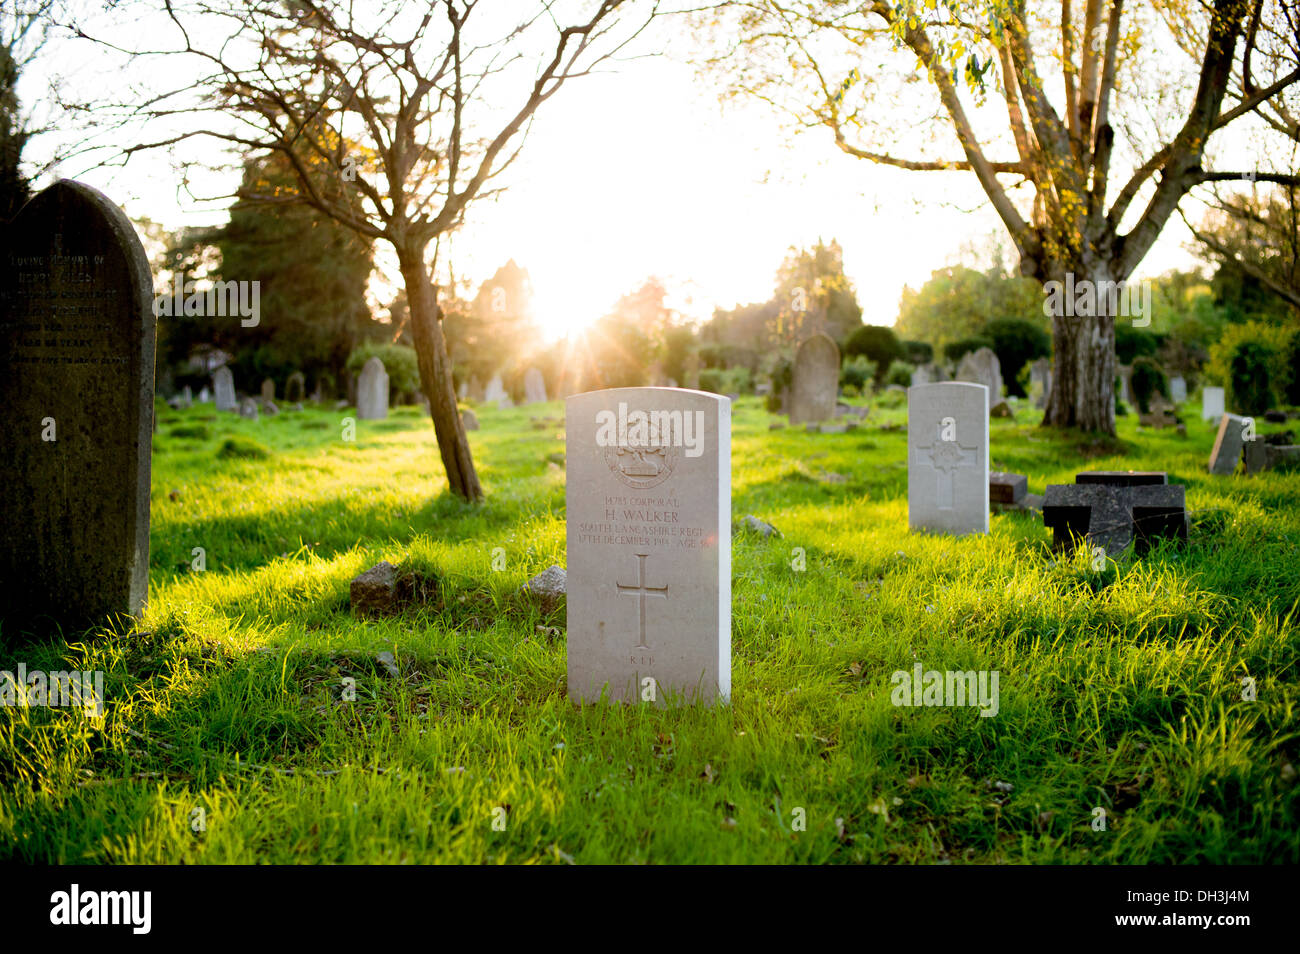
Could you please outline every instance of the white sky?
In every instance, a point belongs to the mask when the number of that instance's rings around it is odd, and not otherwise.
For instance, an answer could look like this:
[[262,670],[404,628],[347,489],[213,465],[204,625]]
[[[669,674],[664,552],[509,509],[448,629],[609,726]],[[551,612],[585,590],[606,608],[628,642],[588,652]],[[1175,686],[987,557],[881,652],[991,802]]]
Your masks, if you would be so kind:
[[[876,166],[838,153],[826,131],[790,136],[770,111],[734,100],[721,109],[711,88],[686,64],[661,56],[621,65],[618,72],[574,80],[542,107],[523,156],[510,171],[510,190],[473,208],[449,247],[456,274],[478,284],[511,258],[529,271],[535,288],[537,316],[553,338],[594,320],[651,275],[665,279],[677,305],[688,317],[707,318],[715,307],[765,300],[772,294],[775,271],[791,245],[808,246],[820,239],[839,241],[867,323],[892,324],[903,285],[920,286],[936,268],[961,263],[961,247],[1002,231],[969,173],[915,173]],[[62,171],[102,189],[133,217],[149,217],[170,227],[224,222],[221,207],[195,208],[177,189],[167,156],[157,154],[133,160],[130,169],[84,169],[71,162]],[[1195,263],[1182,246],[1191,239],[1176,215],[1137,273],[1140,277]],[[47,68],[72,72],[72,63],[52,55]],[[373,289],[382,303],[392,296],[380,280]],[[84,45],[76,59],[85,81]]]

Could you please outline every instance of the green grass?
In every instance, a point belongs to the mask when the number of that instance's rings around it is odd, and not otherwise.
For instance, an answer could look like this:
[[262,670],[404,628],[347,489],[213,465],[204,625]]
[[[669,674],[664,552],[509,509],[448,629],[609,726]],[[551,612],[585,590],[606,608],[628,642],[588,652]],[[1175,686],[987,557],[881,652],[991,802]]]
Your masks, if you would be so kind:
[[[1232,863],[1300,860],[1300,787],[1296,787],[1300,475],[1212,478],[1204,472],[1213,431],[1189,407],[1188,437],[1136,429],[1136,415],[1121,419],[1118,443],[1042,432],[1032,411],[992,423],[992,468],[1027,473],[1033,493],[1085,469],[1164,469],[1185,486],[1194,524],[1190,543],[1094,573],[1085,559],[1055,559],[1039,518],[995,514],[987,538],[925,536],[907,532],[905,431],[879,429],[906,416],[895,397],[860,430],[837,436],[767,428],[771,419],[751,397],[734,414],[733,515],[754,514],[778,526],[783,538],[734,537],[732,704],[718,709],[576,708],[566,700],[563,620],[544,618],[515,592],[532,574],[564,559],[563,423],[561,403],[510,410],[478,407],[482,429],[469,436],[489,499],[475,508],[448,497],[428,422],[412,409],[356,424],[355,441],[343,440],[345,412],[311,410],[248,421],[195,408],[154,439],[149,611],[134,631],[5,651],[2,668],[105,670],[108,707],[103,721],[70,710],[9,708],[0,713],[0,858],[59,863],[393,862],[837,862]],[[1000,713],[991,719],[970,708],[901,708],[890,704],[891,672],[924,668],[1000,671]],[[393,618],[359,621],[348,610],[349,579],[383,558],[437,578],[436,598]],[[265,460],[221,455],[230,442],[271,448]],[[1258,699],[1242,699],[1243,677],[1254,677]],[[1095,807],[1107,810],[1106,831],[1091,828]],[[400,680],[375,659],[394,652]],[[355,679],[356,701],[343,701],[344,679]]]

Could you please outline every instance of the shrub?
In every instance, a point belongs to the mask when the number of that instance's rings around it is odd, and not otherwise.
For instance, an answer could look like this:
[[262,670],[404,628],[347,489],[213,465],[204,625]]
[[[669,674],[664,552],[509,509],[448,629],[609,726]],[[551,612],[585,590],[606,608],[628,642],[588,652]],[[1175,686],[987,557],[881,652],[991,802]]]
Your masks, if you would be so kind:
[[897,384],[905,388],[910,387],[912,375],[916,369],[913,365],[903,361],[895,361],[890,365],[885,377],[885,385]]
[[1252,321],[1227,326],[1219,341],[1210,348],[1207,375],[1210,380],[1225,387],[1225,398],[1229,409],[1238,413],[1255,414],[1268,410],[1277,397],[1288,392],[1292,379],[1290,357],[1296,333],[1293,329]]
[[225,440],[217,452],[217,456],[224,459],[266,459],[270,454],[269,449],[260,443],[244,437],[236,436]]
[[844,354],[849,357],[865,357],[876,367],[878,376],[882,377],[893,361],[902,359],[905,355],[903,348],[893,330],[885,326],[863,325],[855,330],[847,339],[844,345]]
[[752,390],[751,373],[747,367],[737,367],[724,370],[713,368],[701,370],[699,380],[700,390],[721,394],[737,393],[741,394],[748,393]]
[[848,385],[842,388],[842,396],[849,398],[854,398],[859,397],[861,393],[858,387],[852,385]]
[[877,369],[876,364],[860,354],[849,360],[845,361],[841,369],[839,382],[841,387],[855,387],[862,393],[871,382],[875,380]]
[[420,389],[417,354],[414,349],[403,345],[367,342],[354,349],[347,359],[346,366],[350,373],[359,374],[366,361],[375,356],[379,357],[388,375],[390,388],[397,393],[413,394]]
[[1139,357],[1133,362],[1130,383],[1131,391],[1141,413],[1150,413],[1151,398],[1158,392],[1167,399],[1169,395],[1168,381],[1162,369],[1150,357]]
[[1239,344],[1230,361],[1227,391],[1230,407],[1242,414],[1262,414],[1275,404],[1272,367],[1279,355],[1276,350],[1260,341],[1244,341]]
[[1026,395],[1019,382],[1019,370],[1033,360],[1050,355],[1051,343],[1050,335],[1040,326],[1024,319],[1006,318],[988,322],[982,333],[993,342],[992,348],[997,355],[1002,375],[1008,386],[1009,393],[1021,397]]
[[961,360],[967,353],[976,351],[983,347],[993,348],[993,341],[989,338],[982,336],[973,336],[950,342],[944,346],[944,354],[948,361],[955,364]]
[[1133,328],[1131,324],[1116,321],[1114,330],[1115,352],[1119,364],[1132,365],[1138,357],[1155,355],[1162,339],[1147,330]]
[[933,348],[931,344],[921,341],[910,340],[901,342],[904,353],[904,359],[911,364],[918,366],[930,363],[933,359]]

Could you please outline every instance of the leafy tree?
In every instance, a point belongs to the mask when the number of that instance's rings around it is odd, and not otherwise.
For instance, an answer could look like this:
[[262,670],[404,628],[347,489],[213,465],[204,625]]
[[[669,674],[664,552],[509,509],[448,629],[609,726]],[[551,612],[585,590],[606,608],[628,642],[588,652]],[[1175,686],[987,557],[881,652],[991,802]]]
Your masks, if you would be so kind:
[[771,345],[793,347],[817,332],[825,333],[839,342],[862,323],[862,310],[857,302],[855,292],[843,269],[843,253],[839,243],[832,239],[829,245],[819,242],[810,249],[791,249],[779,269],[773,301],[778,308],[775,326],[769,329]]
[[0,9],[0,222],[12,219],[31,195],[30,180],[22,170],[23,152],[36,132],[30,127],[17,94],[17,84],[24,71],[36,58],[48,37],[47,27],[50,14],[54,7],[53,0],[22,3],[16,0]]
[[1135,329],[1126,325],[1117,325],[1115,331],[1115,350],[1118,363],[1122,365],[1131,365],[1137,357],[1154,355],[1158,352],[1159,342],[1155,335],[1144,329]]
[[936,270],[920,289],[905,288],[900,297],[899,314],[894,327],[899,336],[927,343],[942,354],[946,345],[959,339],[978,335],[989,322],[1004,318],[1016,318],[1034,323],[1046,329],[1050,326],[1043,313],[1043,295],[1039,284],[1026,278],[1007,276],[997,268],[984,272],[962,266]]
[[[300,370],[313,380],[323,373],[340,374],[351,350],[365,339],[386,334],[371,318],[365,295],[372,268],[372,240],[344,226],[311,206],[293,201],[281,207],[262,201],[239,201],[231,208],[229,223],[208,237],[220,255],[216,275],[227,281],[258,281],[261,317],[257,326],[244,327],[239,318],[202,318],[199,331],[206,327],[237,355],[236,373],[243,367],[256,382],[267,376],[283,381],[291,371]],[[241,196],[296,196],[298,184],[288,161],[276,153],[246,161]],[[327,180],[321,187],[339,193],[346,192],[347,182]],[[347,196],[330,194],[329,201],[343,203]]]
[[[937,6],[930,0],[754,0],[710,12],[720,43],[709,64],[725,74],[730,89],[776,106],[797,128],[825,127],[840,150],[856,158],[928,176],[966,175],[979,185],[1015,246],[1021,274],[1040,282],[1123,282],[1141,262],[1184,197],[1203,183],[1243,178],[1243,171],[1213,168],[1209,148],[1222,130],[1248,116],[1263,116],[1265,134],[1299,139],[1281,103],[1299,80],[1295,5],[1291,0],[1207,0],[1203,4],[1158,3],[1156,17],[1116,0],[1022,0],[950,0]],[[1054,372],[1043,423],[1114,434],[1114,316],[1105,295],[1096,315],[1053,314]],[[1251,170],[1257,181],[1296,185],[1300,179],[1286,168]],[[1165,61],[1153,77],[1150,51],[1157,46]],[[1131,122],[1143,137],[1116,138]],[[997,99],[997,109],[975,109],[989,98]],[[902,327],[905,337],[925,337]]]

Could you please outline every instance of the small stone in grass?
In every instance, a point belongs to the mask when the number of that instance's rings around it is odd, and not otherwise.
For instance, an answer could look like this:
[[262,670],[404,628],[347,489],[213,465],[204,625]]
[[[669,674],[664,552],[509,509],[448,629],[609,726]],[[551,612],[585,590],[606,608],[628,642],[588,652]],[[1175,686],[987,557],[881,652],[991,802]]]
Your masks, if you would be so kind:
[[392,610],[396,601],[397,592],[396,579],[396,567],[387,561],[382,561],[352,580],[350,586],[351,607],[357,615],[381,615]]
[[548,614],[553,612],[561,606],[565,600],[567,591],[567,575],[565,569],[557,565],[553,565],[531,579],[521,587],[520,593],[536,600],[544,613]]
[[782,537],[781,532],[771,525],[753,515],[747,515],[742,519],[741,524],[743,529],[754,532],[765,538],[773,536]]

